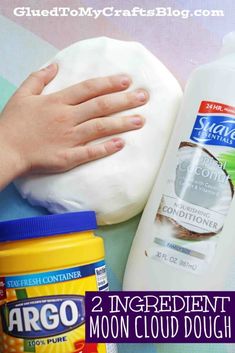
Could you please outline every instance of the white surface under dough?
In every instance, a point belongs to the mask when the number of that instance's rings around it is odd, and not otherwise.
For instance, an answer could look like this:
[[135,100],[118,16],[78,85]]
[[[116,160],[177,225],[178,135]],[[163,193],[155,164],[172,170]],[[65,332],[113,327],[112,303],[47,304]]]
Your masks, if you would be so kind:
[[23,197],[28,199],[34,205],[40,205],[45,207],[53,213],[57,213],[92,209],[96,211],[99,224],[110,224],[122,222],[141,212],[146,202],[162,159],[176,115],[182,94],[181,89],[176,80],[163,64],[142,45],[136,42],[120,41],[103,37],[99,37],[78,42],[58,53],[50,62],[57,62],[59,66],[59,72],[54,80],[44,90],[44,94],[50,93],[90,78],[115,74],[128,73],[132,78],[132,83],[129,89],[143,88],[149,91],[150,99],[146,105],[117,114],[118,116],[137,113],[143,115],[147,121],[144,128],[122,134],[126,142],[125,149],[111,156],[85,164],[65,173],[53,175],[32,176],[19,179],[16,183],[18,189]]

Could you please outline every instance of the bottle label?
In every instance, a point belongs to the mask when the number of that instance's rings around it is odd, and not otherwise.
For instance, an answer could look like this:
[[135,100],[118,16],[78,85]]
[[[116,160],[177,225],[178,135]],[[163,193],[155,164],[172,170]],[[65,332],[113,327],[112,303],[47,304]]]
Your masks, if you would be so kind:
[[103,260],[98,262],[81,266],[42,273],[26,274],[14,276],[6,276],[0,278],[0,353],[19,352],[56,353],[60,352],[73,353],[103,353],[116,352],[116,346],[112,344],[85,343],[85,295],[86,291],[101,291],[108,290],[105,262]]
[[213,258],[225,220],[228,214],[234,194],[235,174],[235,108],[230,106],[214,102],[202,101],[190,136],[183,136],[177,152],[177,156],[173,162],[156,216],[154,236],[149,247],[145,252],[148,257],[196,274],[202,273],[209,264]]

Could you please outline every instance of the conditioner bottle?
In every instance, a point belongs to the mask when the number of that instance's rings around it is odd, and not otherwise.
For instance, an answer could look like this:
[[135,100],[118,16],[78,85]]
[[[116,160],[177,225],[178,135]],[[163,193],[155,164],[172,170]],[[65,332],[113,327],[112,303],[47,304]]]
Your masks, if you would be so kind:
[[145,209],[134,240],[132,246],[126,269],[124,281],[124,290],[223,290],[235,256],[235,201],[234,197],[235,179],[235,45],[234,34],[229,34],[225,39],[220,58],[214,62],[201,66],[193,72],[186,86],[184,97],[175,128],[164,160],[151,195]]

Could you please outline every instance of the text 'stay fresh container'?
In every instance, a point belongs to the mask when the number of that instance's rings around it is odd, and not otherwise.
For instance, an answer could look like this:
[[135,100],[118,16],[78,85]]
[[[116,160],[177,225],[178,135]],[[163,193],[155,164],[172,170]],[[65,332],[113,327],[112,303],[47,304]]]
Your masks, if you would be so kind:
[[89,344],[85,342],[85,291],[97,291],[108,290],[108,286],[104,256],[104,248],[102,238],[95,236],[93,232],[97,227],[95,213],[90,211],[75,213],[37,217],[3,222],[0,223],[0,353],[22,352],[51,353],[116,353],[116,346],[107,344]]

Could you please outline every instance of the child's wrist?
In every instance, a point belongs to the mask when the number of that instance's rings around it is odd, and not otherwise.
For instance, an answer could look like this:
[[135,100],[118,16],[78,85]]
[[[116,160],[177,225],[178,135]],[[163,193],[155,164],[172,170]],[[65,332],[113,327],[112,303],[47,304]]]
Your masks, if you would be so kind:
[[8,178],[10,182],[16,178],[17,178],[26,173],[28,168],[27,169],[27,164],[23,157],[24,156],[21,156],[16,146],[14,146],[14,142],[13,139],[8,139],[7,136],[9,135],[9,131],[5,134],[4,129],[0,124],[0,149],[1,171],[1,175],[4,175],[5,179]]

